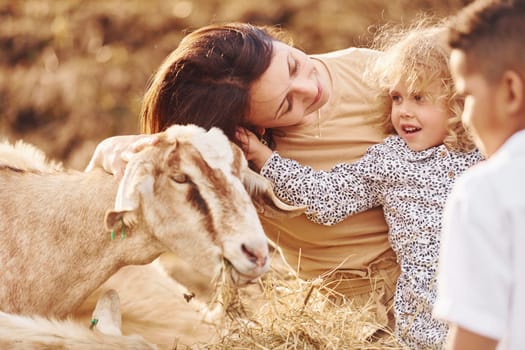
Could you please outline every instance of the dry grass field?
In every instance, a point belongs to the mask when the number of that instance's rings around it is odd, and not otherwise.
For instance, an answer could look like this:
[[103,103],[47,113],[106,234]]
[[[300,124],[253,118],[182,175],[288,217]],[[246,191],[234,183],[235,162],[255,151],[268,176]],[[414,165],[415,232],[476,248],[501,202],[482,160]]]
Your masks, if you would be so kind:
[[[320,53],[352,46],[366,46],[370,44],[376,27],[386,23],[406,23],[422,13],[438,16],[449,16],[469,0],[143,0],[0,0],[0,137],[14,141],[21,138],[40,147],[52,158],[62,161],[68,168],[83,169],[99,141],[111,135],[137,132],[140,102],[149,78],[167,54],[174,49],[187,31],[210,23],[230,21],[242,21],[265,25],[276,25],[288,31],[298,47],[309,53]],[[200,323],[196,312],[180,296],[173,304],[164,298],[160,311],[150,310],[146,316],[133,309],[135,291],[152,290],[153,296],[161,290],[170,291],[171,286],[157,285],[152,273],[143,273],[153,281],[135,279],[123,288],[124,317],[134,318],[134,323],[124,323],[124,332],[140,331],[143,327],[164,328],[149,339],[158,343],[162,349],[396,349],[396,345],[387,335],[381,338],[370,337],[376,327],[365,310],[356,310],[350,305],[333,306],[319,281],[301,281],[275,268],[262,282],[236,294],[231,304],[248,308],[246,320],[240,322],[237,314],[227,319],[226,326],[219,329]],[[203,288],[202,280],[190,280],[195,275],[177,262],[167,261],[170,271],[182,269],[178,276],[195,289]],[[140,316],[148,317],[148,322],[140,324]],[[210,291],[204,288],[202,294],[209,298]],[[84,311],[89,312],[89,302]]]

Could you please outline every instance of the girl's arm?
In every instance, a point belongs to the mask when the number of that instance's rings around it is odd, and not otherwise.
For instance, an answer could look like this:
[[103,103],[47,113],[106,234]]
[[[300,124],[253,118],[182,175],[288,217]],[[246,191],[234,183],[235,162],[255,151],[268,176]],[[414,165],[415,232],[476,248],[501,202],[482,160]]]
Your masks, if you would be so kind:
[[447,339],[447,343],[446,350],[468,350],[472,349],[481,350],[495,350],[498,343],[499,342],[495,340],[478,334],[458,326],[452,325]]
[[272,150],[260,141],[255,134],[248,130],[243,128],[239,128],[236,133],[237,140],[241,143],[243,151],[247,160],[252,162],[252,163],[255,168],[255,170],[260,171],[265,162],[269,159],[272,153]]
[[329,171],[314,171],[311,167],[303,166],[294,160],[282,158],[274,151],[261,168],[261,174],[272,182],[277,196],[295,206],[307,206],[305,213],[309,219],[317,223],[328,225],[333,225],[349,216],[377,206],[382,205],[382,162],[377,161],[376,152],[369,150],[360,161],[350,164],[338,164]]

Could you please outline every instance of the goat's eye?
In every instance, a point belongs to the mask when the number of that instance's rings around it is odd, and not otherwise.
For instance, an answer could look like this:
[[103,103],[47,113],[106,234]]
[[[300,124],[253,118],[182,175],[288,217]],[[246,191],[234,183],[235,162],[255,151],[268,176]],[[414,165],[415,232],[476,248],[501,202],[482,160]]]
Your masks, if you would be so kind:
[[188,182],[188,176],[182,173],[178,173],[178,174],[171,175],[171,179],[176,182],[179,183],[184,183]]

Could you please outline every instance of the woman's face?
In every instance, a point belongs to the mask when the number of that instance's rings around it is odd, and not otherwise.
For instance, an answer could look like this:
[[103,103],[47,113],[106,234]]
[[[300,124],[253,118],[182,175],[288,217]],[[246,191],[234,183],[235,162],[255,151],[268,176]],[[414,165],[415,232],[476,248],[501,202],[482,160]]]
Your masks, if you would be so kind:
[[273,128],[294,125],[303,123],[306,116],[316,111],[327,102],[329,95],[328,82],[323,80],[317,69],[316,62],[303,52],[281,42],[274,41],[274,48],[273,57],[269,67],[258,80],[253,83],[251,89],[250,111],[247,121],[256,126],[266,128]]

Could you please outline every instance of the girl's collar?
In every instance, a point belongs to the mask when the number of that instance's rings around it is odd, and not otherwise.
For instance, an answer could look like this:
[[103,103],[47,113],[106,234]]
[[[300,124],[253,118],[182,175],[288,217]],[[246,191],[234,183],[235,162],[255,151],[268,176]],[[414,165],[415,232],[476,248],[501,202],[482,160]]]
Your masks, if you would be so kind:
[[415,151],[409,148],[405,141],[401,137],[397,135],[393,135],[385,138],[385,144],[394,148],[401,156],[409,161],[418,161],[430,158],[436,155],[448,154],[449,151],[444,144],[436,146],[420,151]]

